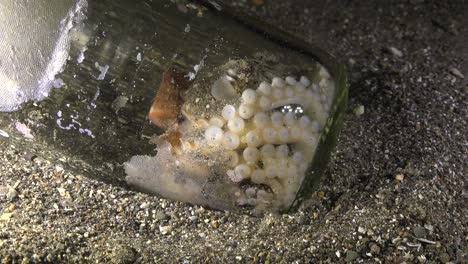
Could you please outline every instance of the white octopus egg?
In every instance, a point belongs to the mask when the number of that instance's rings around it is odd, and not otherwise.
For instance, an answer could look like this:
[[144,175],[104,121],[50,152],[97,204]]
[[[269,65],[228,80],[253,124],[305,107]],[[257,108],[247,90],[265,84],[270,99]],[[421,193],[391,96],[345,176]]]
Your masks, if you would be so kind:
[[277,87],[283,87],[285,86],[285,82],[282,78],[276,77],[275,76],[272,80],[272,85],[270,86]]
[[288,146],[285,144],[283,144],[279,146],[276,149],[276,157],[280,159],[284,159],[288,156],[289,150]]
[[237,177],[240,178],[245,179],[249,178],[250,174],[251,174],[251,170],[249,166],[245,164],[239,164],[241,165],[237,165],[234,170]]
[[268,126],[270,123],[270,119],[266,113],[264,112],[260,112],[255,114],[253,121],[256,127],[262,128]]
[[284,97],[283,87],[282,89],[282,87],[276,87],[273,91],[273,98],[275,98],[277,100],[282,99],[280,98]]
[[265,182],[266,178],[264,170],[258,169],[254,171],[253,170],[251,177],[251,179],[254,183],[261,184]]
[[245,142],[248,146],[252,147],[256,147],[260,145],[261,143],[260,138],[257,131],[253,130],[251,131],[249,131],[245,136]]
[[267,96],[271,94],[272,89],[271,85],[266,82],[261,82],[257,90],[260,94],[264,95],[268,95]]
[[300,79],[300,84],[301,82],[304,86],[308,86],[310,85],[310,81],[307,77],[303,76],[301,76]]
[[228,121],[233,118],[234,118],[236,114],[236,110],[234,106],[230,105],[226,105],[223,109],[222,111],[222,115],[224,119]]
[[248,119],[252,117],[254,114],[254,109],[252,105],[245,104],[241,104],[239,107],[238,112],[239,112],[239,116],[244,119]]
[[279,112],[274,112],[271,116],[271,121],[273,126],[278,127],[282,126],[283,124],[283,114]]
[[277,176],[277,170],[276,166],[272,165],[271,166],[267,166],[264,168],[265,176],[268,178],[273,178]]
[[288,173],[287,161],[284,159],[278,159],[277,163],[275,164],[277,177],[282,178],[286,178]]
[[309,89],[305,90],[304,95],[305,98],[310,102],[311,102],[316,98],[316,94],[311,90],[307,90]]
[[293,155],[293,161],[297,164],[299,164],[302,160],[303,156],[301,152],[297,151],[299,152],[295,152]]
[[234,117],[230,119],[229,119],[228,123],[228,127],[232,132],[236,133],[240,133],[244,130],[245,124],[243,119],[239,117]]
[[244,160],[249,163],[254,163],[258,161],[260,154],[258,149],[253,147],[248,147],[244,149],[243,154]]
[[259,101],[259,105],[261,109],[266,110],[270,108],[272,103],[271,104],[271,100],[266,96],[261,96],[263,97],[260,97]]
[[292,127],[288,129],[290,130],[289,133],[292,140],[298,140],[302,138],[302,131],[303,129],[299,127],[295,126]]
[[274,157],[276,152],[275,151],[275,147],[271,144],[266,144],[262,146],[261,150],[261,154],[263,158],[270,158]]
[[239,136],[231,132],[227,132],[224,134],[223,143],[223,144],[225,148],[230,150],[234,150],[238,148],[240,144],[240,141]]
[[254,197],[256,193],[256,189],[251,187],[249,189],[248,187],[245,191],[246,196],[250,198],[253,198]]
[[291,137],[289,131],[290,130],[286,127],[281,127],[278,131],[279,142],[280,141],[284,143],[287,143],[291,141]]
[[285,81],[290,85],[294,85],[298,82],[297,81],[294,77],[289,76],[285,78]]
[[294,88],[295,88],[295,90],[298,95],[302,94],[305,90],[306,88],[303,83],[297,83]]
[[291,87],[287,87],[284,91],[285,96],[288,98],[290,98],[294,96],[295,92],[293,88]]
[[311,124],[312,130],[312,132],[317,133],[319,132],[320,128],[320,127],[319,123],[315,120],[314,121],[313,120]]
[[297,176],[298,174],[298,170],[296,165],[292,164],[290,164],[287,169],[287,177],[289,178],[293,178]]
[[223,138],[223,133],[222,129],[216,126],[210,126],[205,132],[205,138],[209,146],[219,146]]
[[296,122],[295,115],[293,112],[288,112],[285,116],[284,114],[283,122],[286,124],[284,125],[290,126],[294,126]]
[[257,92],[252,89],[246,89],[242,94],[242,99],[245,104],[254,104],[256,102],[257,96]]
[[277,139],[277,132],[275,128],[270,127],[263,129],[263,136],[264,140],[268,143],[275,143]]
[[222,128],[225,123],[225,120],[222,118],[218,117],[214,117],[210,119],[209,124],[209,125],[218,127]]
[[301,116],[303,117],[300,117],[299,122],[301,126],[301,127],[305,128],[305,127],[309,126],[309,125],[311,122],[309,118],[310,117],[305,116]]

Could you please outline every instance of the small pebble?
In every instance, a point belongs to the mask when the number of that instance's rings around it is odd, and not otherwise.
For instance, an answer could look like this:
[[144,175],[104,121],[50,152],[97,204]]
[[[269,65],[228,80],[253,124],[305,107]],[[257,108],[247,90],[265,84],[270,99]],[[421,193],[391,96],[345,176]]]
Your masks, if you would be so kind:
[[424,226],[427,230],[431,232],[434,231],[434,227],[430,224],[425,224]]
[[8,188],[8,191],[6,195],[7,199],[12,200],[18,196],[18,195],[17,191],[13,188]]
[[63,188],[57,188],[57,190],[60,196],[65,196],[67,193],[65,189]]
[[210,226],[213,228],[218,228],[219,227],[219,223],[215,220],[214,220],[210,222]]
[[439,259],[441,263],[446,263],[450,262],[450,255],[444,252],[445,253],[440,254]]
[[2,136],[8,138],[9,136],[9,135],[6,131],[0,130],[0,136]]
[[172,229],[172,226],[160,226],[159,229],[161,234],[165,235],[166,234],[170,233]]
[[3,213],[5,214],[1,215],[0,220],[1,221],[8,221],[13,217],[13,213]]
[[458,78],[464,79],[464,75],[456,68],[453,67],[449,69],[450,73],[456,77],[460,77]]
[[395,177],[395,179],[401,182],[404,180],[404,175],[402,174],[397,174]]
[[357,105],[359,106],[355,107],[353,111],[356,116],[360,116],[364,114],[365,110],[365,107],[362,105]]
[[317,220],[319,216],[318,213],[314,212],[313,215],[313,219],[316,220]]
[[358,254],[357,252],[352,250],[348,250],[346,254],[346,258],[345,260],[346,262],[350,262],[358,258]]
[[370,247],[371,251],[376,254],[380,253],[380,248],[377,244],[373,243]]
[[156,215],[156,219],[160,221],[167,220],[168,218],[168,217],[165,213],[161,212],[158,212]]
[[365,234],[367,230],[366,229],[362,227],[358,227],[358,232],[362,234]]
[[403,57],[403,53],[398,49],[394,47],[389,47],[388,50],[395,56],[399,57]]
[[416,226],[413,231],[414,232],[414,236],[418,238],[422,238],[426,237],[427,233],[425,228],[420,226]]

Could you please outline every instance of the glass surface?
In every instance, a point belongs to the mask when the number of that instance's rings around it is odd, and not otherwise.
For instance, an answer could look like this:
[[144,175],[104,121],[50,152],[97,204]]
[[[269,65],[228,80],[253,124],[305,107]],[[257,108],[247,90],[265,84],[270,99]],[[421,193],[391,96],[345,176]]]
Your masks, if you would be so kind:
[[[164,1],[89,1],[83,25],[71,35],[69,56],[63,71],[55,77],[63,82],[63,87],[52,90],[44,100],[25,104],[20,111],[0,114],[0,130],[9,136],[0,136],[0,140],[35,149],[48,157],[60,160],[71,168],[96,178],[117,184],[128,184],[138,189],[173,199],[217,208],[261,214],[266,211],[284,211],[299,203],[315,186],[325,167],[339,127],[347,96],[347,86],[343,68],[324,52],[310,47],[273,29],[266,35],[258,32],[266,27],[252,20],[249,27],[221,13],[193,4],[175,4]],[[256,132],[261,138],[254,143],[247,135]],[[267,121],[258,121],[257,115],[267,117]],[[236,111],[231,115],[228,110],[232,107]]]
[[24,102],[31,99],[39,100],[45,97],[53,85],[60,85],[54,79],[54,75],[58,73],[66,60],[69,47],[69,36],[74,24],[82,19],[82,10],[85,6],[85,1],[65,0],[52,0],[16,1],[5,0],[0,2],[0,111],[14,111]]

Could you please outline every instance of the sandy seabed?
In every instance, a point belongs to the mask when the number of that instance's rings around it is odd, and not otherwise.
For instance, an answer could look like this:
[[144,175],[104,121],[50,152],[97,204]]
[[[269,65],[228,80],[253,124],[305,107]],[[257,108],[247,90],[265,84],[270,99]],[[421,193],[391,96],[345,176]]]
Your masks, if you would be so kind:
[[468,4],[464,1],[408,1],[403,3],[382,1],[337,2],[296,0],[292,1],[239,1],[235,4],[225,1],[230,8],[255,15],[308,41],[326,48],[347,64],[350,75],[350,101],[342,134],[325,179],[311,201],[295,213],[257,218],[211,210],[158,198],[88,179],[63,169],[45,157],[36,156],[33,150],[24,152],[0,139],[0,254],[2,263],[91,263],[232,263],[337,263],[350,261],[358,263],[467,263],[468,242],[466,181],[467,177],[468,64],[467,25]]

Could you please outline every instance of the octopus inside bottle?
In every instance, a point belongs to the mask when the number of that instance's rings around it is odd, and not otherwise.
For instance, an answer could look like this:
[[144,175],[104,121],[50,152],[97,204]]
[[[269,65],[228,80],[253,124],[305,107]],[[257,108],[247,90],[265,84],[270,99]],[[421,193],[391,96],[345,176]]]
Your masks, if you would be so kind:
[[212,68],[206,67],[200,70],[195,78],[174,66],[164,73],[158,92],[148,115],[149,120],[155,125],[165,130],[164,134],[153,137],[152,141],[156,146],[156,156],[135,156],[125,164],[127,183],[141,189],[171,199],[223,210],[246,211],[256,215],[268,212],[279,212],[288,209],[293,202],[311,164],[332,107],[335,90],[335,84],[327,69],[318,63],[302,69],[268,61],[263,57],[251,59],[231,59]]

